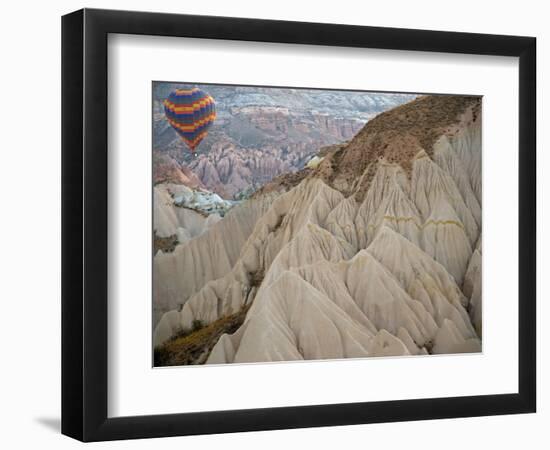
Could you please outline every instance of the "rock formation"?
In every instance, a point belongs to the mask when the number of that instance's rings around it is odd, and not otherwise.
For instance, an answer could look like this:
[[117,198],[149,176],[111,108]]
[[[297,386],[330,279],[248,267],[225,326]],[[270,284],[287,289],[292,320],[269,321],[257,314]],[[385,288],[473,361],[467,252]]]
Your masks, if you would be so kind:
[[153,176],[153,184],[167,183],[180,184],[194,189],[205,187],[195,173],[185,165],[179,163],[173,158],[168,155],[165,155],[155,150],[153,157],[153,167],[154,171]]
[[383,113],[368,123],[349,143],[322,152],[315,164],[297,173],[276,178],[249,199],[232,208],[224,218],[206,226],[207,220],[175,214],[171,204],[169,211],[155,210],[157,231],[166,235],[180,228],[188,229],[188,239],[169,253],[160,252],[154,259],[155,346],[159,348],[181,335],[185,337],[198,322],[209,332],[223,319],[241,313],[242,323],[232,334],[221,334],[200,354],[200,363],[230,363],[470,352],[481,351],[482,314],[481,283],[481,100],[474,97],[426,96]]

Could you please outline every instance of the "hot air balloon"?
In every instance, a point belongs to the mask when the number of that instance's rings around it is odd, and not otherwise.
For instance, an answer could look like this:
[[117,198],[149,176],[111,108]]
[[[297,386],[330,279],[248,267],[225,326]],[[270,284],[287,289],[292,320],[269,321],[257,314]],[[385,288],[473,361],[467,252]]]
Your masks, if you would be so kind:
[[215,103],[213,98],[199,88],[193,88],[191,89],[177,89],[171,92],[169,96],[164,101],[164,105],[165,115],[168,121],[193,153],[198,145],[203,140],[216,117]]

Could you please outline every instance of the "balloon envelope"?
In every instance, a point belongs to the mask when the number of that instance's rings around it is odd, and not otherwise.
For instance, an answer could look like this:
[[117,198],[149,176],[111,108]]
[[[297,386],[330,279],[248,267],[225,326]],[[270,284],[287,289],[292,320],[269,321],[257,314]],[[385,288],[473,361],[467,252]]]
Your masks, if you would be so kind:
[[199,88],[194,88],[190,89],[177,89],[172,92],[164,102],[165,115],[168,121],[182,139],[188,146],[192,152],[206,136],[210,127],[214,121],[216,117],[215,103],[213,98]]

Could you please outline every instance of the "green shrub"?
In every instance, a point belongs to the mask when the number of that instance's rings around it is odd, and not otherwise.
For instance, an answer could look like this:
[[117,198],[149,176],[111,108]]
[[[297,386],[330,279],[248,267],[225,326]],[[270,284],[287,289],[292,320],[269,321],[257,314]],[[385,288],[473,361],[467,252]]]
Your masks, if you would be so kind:
[[196,332],[196,331],[200,330],[205,327],[205,325],[203,321],[199,319],[194,319],[192,323],[192,332]]

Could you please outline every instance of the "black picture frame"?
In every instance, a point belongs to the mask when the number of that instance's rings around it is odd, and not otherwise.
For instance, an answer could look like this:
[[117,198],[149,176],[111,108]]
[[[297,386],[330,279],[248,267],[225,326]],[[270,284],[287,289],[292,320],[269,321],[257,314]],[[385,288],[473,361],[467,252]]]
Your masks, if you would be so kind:
[[[536,58],[536,38],[530,37],[479,34],[232,18],[84,9],[62,17],[62,433],[83,441],[92,441],[342,425],[536,412]],[[108,248],[107,213],[107,38],[110,33],[353,47],[519,57],[519,285],[519,384],[517,393],[460,397],[237,410],[109,418],[107,414],[108,383],[107,298]]]

